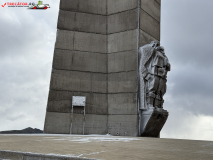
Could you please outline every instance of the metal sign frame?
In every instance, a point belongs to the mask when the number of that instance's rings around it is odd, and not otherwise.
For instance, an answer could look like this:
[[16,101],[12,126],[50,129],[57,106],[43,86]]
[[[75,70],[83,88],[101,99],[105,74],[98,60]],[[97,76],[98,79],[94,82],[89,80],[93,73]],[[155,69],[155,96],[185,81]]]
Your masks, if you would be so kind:
[[84,134],[85,119],[85,111],[86,101],[86,97],[84,96],[73,96],[72,98],[72,102],[71,117],[71,123],[70,130],[70,134],[72,134],[72,127],[73,113],[73,106],[83,106],[84,108],[83,123],[83,136]]

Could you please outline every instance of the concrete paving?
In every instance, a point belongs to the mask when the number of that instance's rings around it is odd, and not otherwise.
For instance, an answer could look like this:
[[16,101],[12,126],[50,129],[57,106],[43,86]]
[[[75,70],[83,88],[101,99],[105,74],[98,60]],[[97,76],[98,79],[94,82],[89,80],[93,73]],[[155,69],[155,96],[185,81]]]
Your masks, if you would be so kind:
[[[22,159],[31,160],[35,160],[40,159],[44,160],[49,159],[47,160],[72,159],[104,159],[108,160],[125,159],[143,159],[148,160],[155,159],[170,160],[176,159],[187,160],[191,159],[208,160],[213,159],[213,142],[209,141],[182,140],[174,139],[145,138],[139,137],[132,137],[108,136],[92,135],[88,136],[72,135],[42,135],[0,135],[0,159],[15,159],[12,157],[16,157],[16,160]],[[42,157],[50,157],[48,158],[39,158],[39,154]],[[22,154],[26,153],[25,157],[23,158]],[[50,158],[52,157],[57,156],[57,158]]]

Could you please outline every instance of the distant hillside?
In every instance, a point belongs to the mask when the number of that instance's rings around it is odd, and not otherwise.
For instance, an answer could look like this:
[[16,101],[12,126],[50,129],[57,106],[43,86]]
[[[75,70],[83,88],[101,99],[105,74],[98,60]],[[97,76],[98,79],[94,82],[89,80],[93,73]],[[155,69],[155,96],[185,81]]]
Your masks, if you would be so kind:
[[34,129],[30,127],[26,128],[22,130],[17,130],[5,131],[1,131],[0,134],[34,134],[43,133],[43,131],[39,129],[35,128]]

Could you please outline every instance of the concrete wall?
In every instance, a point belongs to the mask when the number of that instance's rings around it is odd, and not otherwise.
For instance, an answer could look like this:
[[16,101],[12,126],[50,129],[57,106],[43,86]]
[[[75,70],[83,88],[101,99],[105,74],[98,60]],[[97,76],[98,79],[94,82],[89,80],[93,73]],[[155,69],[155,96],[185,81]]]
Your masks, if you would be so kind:
[[71,0],[73,1],[67,0],[60,0],[60,9],[62,10],[78,12],[88,13],[105,15],[107,14],[106,6],[107,0],[85,0],[87,1],[83,0]]
[[138,88],[137,83],[138,53],[137,54],[138,47],[138,14],[139,16],[138,1],[136,0],[117,0],[115,1],[109,0],[108,3],[109,4],[108,9],[109,16],[108,17],[108,115],[109,113],[108,122],[108,132],[113,135],[128,136],[138,136],[138,129],[137,96],[137,92]]
[[71,112],[72,100],[72,96],[86,96],[86,112],[87,114],[91,114],[106,115],[107,113],[107,95],[102,93],[86,93],[82,92],[64,91],[50,90],[49,95],[48,103],[47,107],[47,111],[50,112],[54,112],[69,113]]
[[[51,77],[49,97],[47,107],[47,111],[44,129],[45,133],[69,133],[71,123],[76,127],[72,127],[72,133],[78,134],[82,134],[82,130],[83,122],[85,122],[84,130],[85,134],[103,134],[110,133],[116,135],[138,136],[139,124],[139,120],[137,103],[138,81],[138,47],[151,42],[153,40],[160,40],[160,0],[71,0],[61,0],[57,28],[58,28],[54,54],[52,74]],[[76,113],[71,115],[72,96],[86,96],[86,118],[84,119],[80,111],[76,109]]]
[[71,115],[70,113],[51,112],[46,112],[45,128],[43,129],[45,129],[45,133],[58,134],[68,134],[70,133],[70,129]]
[[141,46],[148,43],[153,40],[157,40],[160,41],[160,19],[161,15],[160,11],[161,5],[161,0],[140,0],[140,37],[139,46]]
[[[47,107],[47,111],[44,129],[44,132],[49,133],[62,133],[69,134],[70,132],[70,128],[73,134],[83,134],[83,122],[85,122],[84,130],[86,134],[107,134],[107,115],[108,111],[107,106],[107,60],[107,19],[106,0],[61,0],[60,3],[60,8],[57,29],[58,27],[53,61],[49,97]],[[71,115],[72,96],[86,96],[86,120],[81,112],[82,108],[74,108],[74,113]],[[71,128],[71,123],[73,127]]]
[[121,12],[130,10],[138,7],[138,0],[107,0],[107,11],[108,15],[111,15],[112,14]]

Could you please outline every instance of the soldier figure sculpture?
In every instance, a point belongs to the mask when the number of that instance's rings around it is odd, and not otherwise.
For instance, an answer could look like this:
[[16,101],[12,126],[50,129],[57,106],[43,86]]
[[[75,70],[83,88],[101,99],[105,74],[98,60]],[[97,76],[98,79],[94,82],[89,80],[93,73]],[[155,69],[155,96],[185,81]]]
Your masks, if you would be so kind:
[[[168,112],[163,109],[163,102],[164,104],[163,96],[166,92],[167,72],[170,71],[170,64],[164,52],[164,47],[160,46],[158,41],[152,41],[151,43],[140,47],[139,52],[139,56],[140,60],[139,65],[139,97],[140,101],[139,103],[139,107],[141,111],[142,122],[141,131],[142,135],[143,135],[149,127],[148,123],[154,123],[154,116],[157,116],[158,120],[156,120],[156,124],[158,124],[156,131],[156,132],[160,132],[160,131],[163,126],[168,116]],[[152,136],[154,131],[152,131],[151,135],[148,133],[145,134],[146,136]],[[160,133],[156,133],[156,135],[158,134]]]

